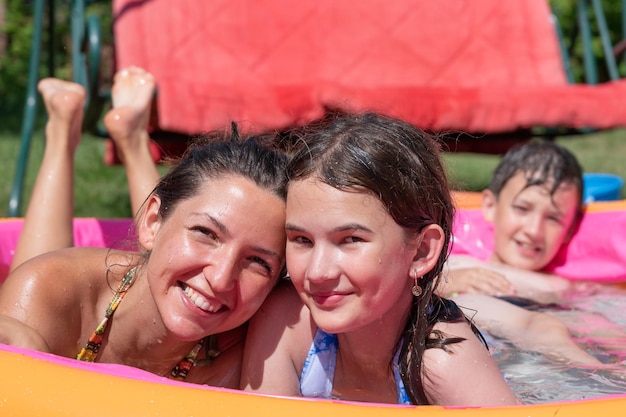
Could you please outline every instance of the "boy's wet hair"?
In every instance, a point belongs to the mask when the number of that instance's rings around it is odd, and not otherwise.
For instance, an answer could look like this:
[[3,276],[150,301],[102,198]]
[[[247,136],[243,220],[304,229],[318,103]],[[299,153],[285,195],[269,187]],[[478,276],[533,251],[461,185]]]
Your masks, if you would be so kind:
[[583,204],[583,170],[576,157],[567,149],[551,141],[541,140],[515,146],[506,153],[495,170],[488,188],[497,198],[509,180],[519,172],[523,173],[526,180],[526,188],[537,185],[547,187],[551,196],[563,185],[571,185],[575,186],[579,196],[577,211],[582,214]]

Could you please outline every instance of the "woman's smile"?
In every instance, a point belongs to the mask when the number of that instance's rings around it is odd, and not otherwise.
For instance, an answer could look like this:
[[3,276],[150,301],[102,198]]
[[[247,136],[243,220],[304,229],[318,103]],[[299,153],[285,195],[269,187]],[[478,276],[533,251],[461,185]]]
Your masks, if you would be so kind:
[[197,291],[181,282],[179,284],[185,296],[197,307],[206,312],[211,313],[216,313],[223,309],[228,308],[215,300],[211,302],[210,300]]

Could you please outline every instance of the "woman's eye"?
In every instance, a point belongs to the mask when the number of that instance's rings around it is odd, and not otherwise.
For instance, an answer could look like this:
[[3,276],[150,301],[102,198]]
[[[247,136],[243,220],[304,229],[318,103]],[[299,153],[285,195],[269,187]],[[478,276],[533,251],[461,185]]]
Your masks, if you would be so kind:
[[269,274],[271,274],[273,270],[272,266],[266,261],[263,258],[254,256],[254,257],[251,258],[252,261],[262,266],[268,273]]
[[558,224],[562,224],[562,219],[560,217],[554,216],[549,216],[548,219],[549,220]]
[[528,208],[521,206],[513,206],[513,209],[518,212],[521,213],[525,213],[529,211]]
[[209,228],[208,228],[201,226],[196,226],[191,229],[209,238],[214,241],[217,241],[217,235]]

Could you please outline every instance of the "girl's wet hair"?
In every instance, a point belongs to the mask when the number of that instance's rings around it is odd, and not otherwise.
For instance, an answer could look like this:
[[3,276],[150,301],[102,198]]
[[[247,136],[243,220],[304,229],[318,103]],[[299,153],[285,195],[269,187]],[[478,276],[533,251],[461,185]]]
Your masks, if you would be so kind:
[[374,113],[356,114],[335,111],[329,113],[321,120],[287,136],[288,142],[294,145],[295,150],[287,169],[289,180],[302,180],[312,177],[342,191],[368,193],[378,198],[396,223],[404,228],[408,236],[413,235],[429,224],[437,224],[443,229],[445,240],[443,249],[434,268],[419,280],[423,290],[421,297],[415,297],[403,340],[400,369],[407,392],[415,404],[428,403],[422,384],[422,359],[425,348],[436,347],[445,348],[446,344],[457,342],[461,339],[447,339],[433,330],[434,322],[429,322],[429,315],[437,307],[438,297],[433,294],[448,255],[454,211],[446,175],[440,159],[440,146],[436,138],[401,120]]
[[562,185],[574,185],[579,194],[578,210],[579,216],[583,209],[583,171],[576,157],[567,149],[551,141],[533,141],[522,145],[518,145],[512,148],[505,154],[496,168],[488,188],[497,198],[509,180],[519,172],[523,173],[526,180],[526,185],[524,189],[536,185],[548,187],[551,197]]

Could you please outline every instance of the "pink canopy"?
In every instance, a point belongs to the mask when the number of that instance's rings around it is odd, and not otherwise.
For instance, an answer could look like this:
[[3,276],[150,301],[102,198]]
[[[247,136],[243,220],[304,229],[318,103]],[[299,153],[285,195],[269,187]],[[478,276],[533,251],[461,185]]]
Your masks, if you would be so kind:
[[370,0],[348,1],[326,0],[113,0],[118,68],[136,64],[154,73],[158,84],[158,129],[192,134],[227,126],[233,120],[242,123],[242,129],[280,128],[318,118],[326,107],[341,107],[356,110],[375,110],[401,117],[424,129],[495,133],[537,126],[553,126],[606,128],[626,125],[626,80],[597,85],[567,85],[548,0]]

